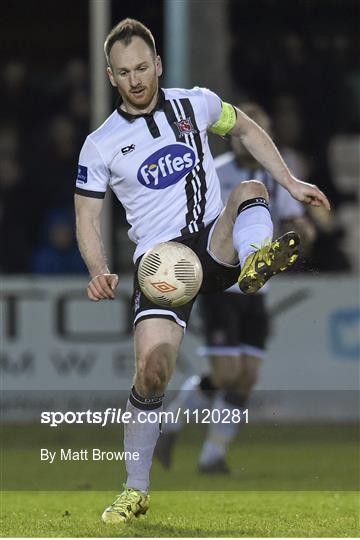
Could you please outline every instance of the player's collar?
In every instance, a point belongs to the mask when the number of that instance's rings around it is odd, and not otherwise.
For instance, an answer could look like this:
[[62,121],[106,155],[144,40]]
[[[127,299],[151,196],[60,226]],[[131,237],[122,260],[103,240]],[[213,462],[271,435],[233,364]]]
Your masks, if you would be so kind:
[[155,111],[163,109],[165,101],[165,96],[164,91],[160,88],[159,87],[158,99],[156,104],[154,108],[151,112],[147,113],[137,114],[135,115],[127,112],[122,109],[121,108],[122,99],[120,96],[117,106],[117,113],[130,122],[132,122],[139,118],[145,117],[153,114]]

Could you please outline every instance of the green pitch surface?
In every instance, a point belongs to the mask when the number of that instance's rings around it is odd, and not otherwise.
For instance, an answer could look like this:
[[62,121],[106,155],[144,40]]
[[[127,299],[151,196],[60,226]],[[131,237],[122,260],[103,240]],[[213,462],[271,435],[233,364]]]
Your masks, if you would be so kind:
[[100,517],[105,507],[109,506],[121,488],[125,475],[123,462],[57,461],[53,465],[40,461],[40,449],[81,448],[101,447],[108,450],[122,449],[122,437],[117,429],[97,431],[86,429],[44,429],[37,426],[6,426],[2,429],[1,483],[2,487],[0,536],[17,537],[282,537],[357,537],[360,533],[359,521],[360,503],[357,492],[359,485],[359,430],[355,425],[291,425],[255,425],[240,431],[238,440],[232,446],[227,460],[234,474],[211,476],[198,474],[196,464],[206,430],[191,426],[182,433],[175,451],[173,467],[165,472],[156,461],[152,469],[152,488],[150,509],[147,516],[130,525],[116,526],[102,524]]
[[105,506],[112,502],[113,494],[106,492],[4,492],[2,498],[2,521],[1,528],[2,536],[31,537],[204,537],[302,537],[357,537],[359,533],[359,499],[355,493],[345,492],[261,492],[153,492],[151,496],[151,507],[146,517],[140,518],[133,524],[122,526],[106,525],[101,523],[100,516]]

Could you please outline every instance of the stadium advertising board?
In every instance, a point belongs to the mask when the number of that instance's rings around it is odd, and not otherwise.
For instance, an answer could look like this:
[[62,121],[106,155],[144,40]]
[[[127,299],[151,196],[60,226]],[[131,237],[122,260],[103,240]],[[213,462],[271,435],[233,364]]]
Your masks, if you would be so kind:
[[[47,395],[63,399],[78,398],[88,392],[110,392],[127,391],[131,387],[134,367],[132,333],[131,287],[132,279],[121,278],[116,301],[92,303],[85,296],[86,281],[81,278],[58,279],[10,278],[4,279],[1,299],[2,317],[2,346],[0,362],[4,419],[29,420],[38,409],[33,402]],[[272,317],[272,331],[267,358],[264,362],[258,387],[253,399],[260,395],[267,396],[266,405],[258,407],[255,416],[266,417],[272,413],[274,403],[281,408],[283,418],[320,418],[351,419],[354,414],[354,400],[358,385],[359,365],[359,313],[356,278],[295,278],[291,277],[272,281],[267,300]],[[185,337],[176,371],[170,389],[178,389],[185,378],[194,373],[199,374],[206,370],[207,359],[197,354],[203,342],[200,316],[195,307],[190,326]],[[320,394],[327,403],[319,408],[303,397],[304,391],[318,400]],[[27,396],[26,406],[18,408],[19,396]],[[338,392],[339,399],[334,400],[333,392]],[[302,395],[300,406],[295,396]]]

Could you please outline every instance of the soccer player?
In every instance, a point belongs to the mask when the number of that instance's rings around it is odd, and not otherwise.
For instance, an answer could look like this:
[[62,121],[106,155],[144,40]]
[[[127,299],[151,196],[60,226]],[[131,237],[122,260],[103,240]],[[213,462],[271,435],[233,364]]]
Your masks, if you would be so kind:
[[120,99],[119,106],[99,128],[88,136],[80,153],[75,198],[79,247],[91,275],[87,290],[88,298],[94,301],[113,299],[119,278],[109,270],[101,240],[100,217],[105,192],[109,186],[124,207],[130,227],[129,238],[135,243],[134,330],[136,368],[134,382],[127,405],[133,420],[124,426],[124,450],[130,452],[139,452],[140,459],[126,462],[127,476],[125,489],[102,514],[104,522],[125,523],[146,512],[149,506],[149,477],[154,449],[159,435],[159,425],[145,421],[147,415],[161,410],[163,395],[175,366],[176,359],[193,303],[175,309],[161,308],[147,300],[139,288],[136,269],[142,254],[157,243],[174,239],[191,247],[199,257],[205,273],[201,292],[223,290],[237,282],[244,292],[254,293],[272,276],[292,265],[298,257],[299,239],[295,233],[288,233],[272,242],[273,227],[268,206],[269,197],[264,184],[255,180],[241,183],[233,190],[224,208],[221,199],[219,182],[207,140],[207,129],[221,136],[231,135],[239,137],[248,150],[295,199],[317,206],[330,207],[327,197],[314,185],[303,182],[292,175],[268,135],[242,112],[224,101],[208,89],[161,89],[158,83],[163,69],[151,32],[141,23],[132,19],[124,19],[109,32],[104,47],[108,65],[107,71],[111,84],[119,90]]
[[[235,411],[244,409],[249,395],[257,380],[260,366],[265,355],[266,341],[268,336],[269,318],[265,302],[264,287],[255,295],[244,295],[236,285],[226,291],[203,295],[200,299],[201,313],[205,331],[206,347],[202,348],[201,353],[210,357],[210,373],[201,377],[193,376],[186,380],[177,396],[167,410],[188,409],[196,409],[211,408],[220,412],[220,418],[225,418],[225,411]],[[270,196],[270,208],[275,230],[280,231],[285,224],[299,232],[303,243],[311,243],[315,235],[315,229],[305,212],[305,206],[290,196],[289,192],[273,180],[270,174],[262,168],[236,137],[230,137],[232,150],[220,156],[215,160],[216,170],[220,180],[222,198],[225,203],[232,191],[239,183],[252,178],[262,181],[266,187]],[[230,473],[225,458],[230,444],[238,432],[239,424],[234,422],[221,422],[211,423],[202,450],[199,461],[199,472],[214,473]],[[181,421],[175,423],[165,424],[156,448],[156,456],[166,469],[171,466],[174,444],[183,425]],[[268,133],[270,132],[270,118],[257,103],[244,103],[241,107],[242,111]]]

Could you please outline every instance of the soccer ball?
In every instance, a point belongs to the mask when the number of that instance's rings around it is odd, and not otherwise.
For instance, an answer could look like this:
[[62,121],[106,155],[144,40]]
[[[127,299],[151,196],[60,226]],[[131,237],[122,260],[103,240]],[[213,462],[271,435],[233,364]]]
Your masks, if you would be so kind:
[[192,300],[196,295],[201,287],[203,276],[203,271],[199,258],[192,249],[180,243],[171,241],[158,244],[145,253],[140,262],[138,270],[138,278],[141,289],[145,296],[152,302],[163,307],[175,307],[183,305]]

